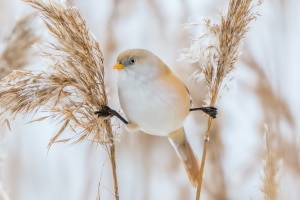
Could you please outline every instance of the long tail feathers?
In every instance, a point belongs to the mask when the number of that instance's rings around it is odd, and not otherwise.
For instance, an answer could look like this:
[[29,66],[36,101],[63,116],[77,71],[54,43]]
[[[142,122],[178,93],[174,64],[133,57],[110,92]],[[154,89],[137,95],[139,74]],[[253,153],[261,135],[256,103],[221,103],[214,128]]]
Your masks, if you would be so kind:
[[186,137],[185,138],[185,133],[183,128],[180,128],[180,129],[169,134],[168,138],[170,142],[174,148],[178,156],[182,161],[189,178],[190,182],[195,186],[197,186],[197,180],[199,173],[199,168],[197,159]]

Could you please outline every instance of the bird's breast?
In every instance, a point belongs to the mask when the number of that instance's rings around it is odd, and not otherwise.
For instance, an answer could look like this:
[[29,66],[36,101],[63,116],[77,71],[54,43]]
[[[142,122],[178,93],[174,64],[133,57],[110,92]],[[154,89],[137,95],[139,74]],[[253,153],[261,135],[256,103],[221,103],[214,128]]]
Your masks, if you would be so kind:
[[171,132],[181,127],[182,127],[184,121],[189,112],[190,104],[189,95],[183,84],[179,80],[171,78],[162,79],[150,81],[145,81],[137,79],[123,79],[120,76],[118,83],[118,93],[121,107],[128,120],[139,125],[144,132],[155,135],[166,136]]

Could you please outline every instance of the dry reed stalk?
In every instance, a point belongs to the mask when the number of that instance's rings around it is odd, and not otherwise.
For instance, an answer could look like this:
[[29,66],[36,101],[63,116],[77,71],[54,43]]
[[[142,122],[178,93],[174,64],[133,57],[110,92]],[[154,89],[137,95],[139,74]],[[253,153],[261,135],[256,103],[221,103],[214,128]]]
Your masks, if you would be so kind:
[[[39,35],[34,28],[36,14],[28,14],[17,21],[11,31],[6,34],[7,35],[3,40],[1,47],[0,56],[0,79],[1,79],[13,70],[22,68],[29,64],[29,60],[34,57],[34,53],[31,47],[34,43],[37,43],[41,39]],[[0,200],[8,200],[9,197],[5,190],[5,185],[2,180],[3,180],[4,171],[3,170],[3,163],[5,162],[6,154],[5,140],[5,136],[3,128],[0,128]]]
[[[297,143],[296,126],[296,122],[291,111],[291,108],[286,100],[276,90],[272,88],[268,75],[263,71],[263,67],[257,63],[254,58],[247,56],[246,62],[247,66],[255,72],[257,77],[257,82],[254,88],[252,89],[258,98],[261,105],[261,110],[264,110],[262,121],[269,126],[265,127],[266,146],[266,151],[264,168],[263,172],[261,192],[262,192],[266,200],[280,199],[279,189],[280,183],[278,179],[278,171],[285,166],[288,173],[288,169],[292,169],[292,171],[300,173],[299,145]],[[278,166],[278,160],[284,159],[283,165]],[[289,135],[288,126],[291,130],[290,139]],[[285,124],[284,128],[280,127],[283,123]]]
[[[270,128],[271,125],[279,125],[279,119],[283,119],[293,130],[296,124],[290,107],[288,103],[284,98],[280,96],[277,91],[273,89],[271,84],[269,75],[264,72],[264,67],[260,64],[252,57],[250,52],[246,57],[243,58],[243,62],[245,62],[246,66],[250,68],[255,73],[258,78],[254,88],[251,88],[259,99],[259,100],[264,111],[264,122],[268,123]],[[280,128],[274,127],[278,130]]]
[[266,144],[265,142],[266,147],[266,151],[264,169],[263,185],[261,189],[261,190],[264,195],[264,199],[267,200],[277,200],[278,198],[278,193],[279,189],[277,179],[278,166],[276,153],[274,145],[274,139],[275,139],[272,134],[269,130],[267,125],[265,125],[265,138]]
[[[84,19],[80,14],[78,10],[65,1],[56,1],[47,2],[36,0],[23,0],[39,11],[47,28],[53,37],[53,42],[49,43],[49,47],[44,50],[44,57],[50,60],[51,64],[48,71],[15,71],[4,78],[0,84],[0,103],[6,107],[1,107],[0,114],[9,120],[13,120],[17,114],[21,113],[26,114],[41,111],[45,111],[45,116],[34,121],[41,121],[46,119],[50,119],[58,121],[62,124],[57,134],[49,141],[49,147],[56,142],[66,142],[72,140],[75,142],[80,142],[90,138],[95,142],[104,146],[109,153],[113,178],[115,199],[119,199],[116,169],[115,150],[115,140],[110,123],[110,120],[97,117],[94,112],[107,104],[107,99],[104,82],[104,76],[103,55],[98,43],[95,39],[89,32]],[[67,128],[78,134],[73,138],[59,139]]]
[[204,183],[204,187],[207,192],[207,196],[211,199],[225,200],[229,199],[227,192],[227,190],[228,184],[226,183],[225,172],[224,174],[223,163],[224,147],[221,132],[222,128],[220,124],[221,123],[215,123],[211,130],[211,144],[209,150],[210,153],[208,157],[209,174],[208,177]]
[[[181,58],[197,64],[199,67],[199,71],[195,73],[195,77],[202,77],[200,74],[204,75],[209,90],[207,103],[211,106],[215,106],[221,90],[221,88],[227,83],[223,81],[235,67],[235,64],[239,54],[238,49],[241,41],[248,30],[248,24],[256,18],[256,13],[253,12],[252,0],[230,0],[228,7],[227,13],[221,16],[220,24],[213,24],[211,19],[205,19],[206,32],[194,40],[190,48],[185,50]],[[209,117],[207,124],[207,129],[206,129],[199,175],[198,184],[196,194],[196,200],[199,200],[202,186],[203,176],[211,129],[213,118]]]
[[7,75],[13,70],[20,69],[26,66],[29,62],[29,61],[33,56],[32,45],[36,43],[41,39],[34,27],[36,20],[35,21],[36,14],[29,14],[20,19],[16,23],[12,29],[3,40],[2,47],[0,53],[0,79]]
[[[295,131],[295,120],[292,114],[291,109],[288,103],[272,86],[268,74],[264,71],[262,66],[251,56],[253,54],[248,54],[244,61],[249,68],[254,71],[257,77],[257,81],[255,85],[252,89],[258,98],[261,105],[261,110],[264,110],[262,121],[269,126],[265,127],[266,147],[266,152],[264,170],[264,176],[262,179],[263,184],[261,190],[265,199],[279,199],[279,183],[277,175],[279,169],[278,160],[283,158],[285,162],[283,166],[300,170],[299,149],[296,144],[297,138],[292,138],[291,142],[289,140],[287,128],[288,126],[292,132],[292,137],[297,137],[293,134]],[[285,122],[285,129],[281,127],[282,122]]]

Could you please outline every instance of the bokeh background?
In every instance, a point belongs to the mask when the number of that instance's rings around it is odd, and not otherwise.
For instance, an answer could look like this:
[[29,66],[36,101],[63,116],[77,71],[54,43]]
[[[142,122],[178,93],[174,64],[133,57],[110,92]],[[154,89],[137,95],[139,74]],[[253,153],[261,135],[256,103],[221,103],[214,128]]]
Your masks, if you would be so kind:
[[[256,10],[260,15],[252,22],[240,49],[241,54],[232,75],[227,81],[226,85],[218,102],[219,116],[215,121],[210,143],[207,163],[204,178],[203,199],[215,200],[265,199],[262,189],[266,183],[265,176],[266,153],[271,151],[274,156],[275,175],[277,184],[278,199],[296,200],[300,198],[300,150],[298,113],[300,108],[300,58],[299,54],[300,38],[300,0],[265,0]],[[109,159],[105,149],[88,141],[76,145],[66,144],[56,144],[48,151],[47,146],[50,139],[57,131],[57,122],[47,122],[27,123],[33,118],[20,116],[11,125],[11,131],[2,130],[0,146],[0,192],[8,194],[9,200],[89,200],[96,199],[99,193],[102,200],[114,199]],[[194,0],[185,1],[181,0],[168,1],[150,0],[71,0],[71,4],[79,8],[89,27],[99,41],[105,57],[106,82],[111,106],[118,110],[119,106],[116,91],[116,73],[111,67],[114,63],[118,54],[123,50],[131,48],[144,48],[155,52],[186,83],[194,100],[194,106],[201,106],[205,99],[203,83],[194,81],[192,74],[198,69],[191,64],[178,61],[180,49],[190,47],[190,33],[184,28],[186,23],[200,22],[202,17],[207,16],[219,20],[219,10],[226,10],[227,0],[198,1]],[[188,200],[195,198],[195,188],[191,186],[183,168],[167,139],[143,134],[127,133],[122,127],[117,129],[119,140],[117,147],[117,167],[121,200]],[[2,39],[8,34],[17,19],[34,10],[20,0],[0,0],[0,35]],[[203,114],[195,112],[190,114],[185,124],[186,132],[196,154],[200,159],[207,117]],[[266,150],[266,131],[268,136],[269,151]],[[32,63],[37,68],[40,63]]]

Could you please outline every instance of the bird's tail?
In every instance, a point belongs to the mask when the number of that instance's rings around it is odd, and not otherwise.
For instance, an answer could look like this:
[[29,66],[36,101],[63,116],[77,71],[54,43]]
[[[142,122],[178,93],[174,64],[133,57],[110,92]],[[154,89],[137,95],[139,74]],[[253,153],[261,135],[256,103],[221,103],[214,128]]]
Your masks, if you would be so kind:
[[197,186],[198,177],[199,173],[199,168],[197,159],[185,135],[184,129],[182,128],[181,128],[176,131],[173,132],[168,135],[168,138],[170,142],[174,148],[178,156],[182,161],[189,178],[190,182],[195,186]]

